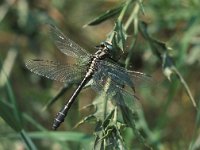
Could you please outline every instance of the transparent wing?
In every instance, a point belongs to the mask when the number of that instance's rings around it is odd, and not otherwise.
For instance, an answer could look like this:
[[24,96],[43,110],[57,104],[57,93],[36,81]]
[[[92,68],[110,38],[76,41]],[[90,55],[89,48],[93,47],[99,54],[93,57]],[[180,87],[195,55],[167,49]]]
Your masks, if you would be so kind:
[[101,61],[100,63],[100,67],[105,68],[107,71],[108,76],[111,76],[111,78],[117,81],[125,84],[133,88],[136,86],[143,84],[143,83],[146,84],[150,85],[153,84],[153,80],[152,80],[151,76],[148,75],[144,73],[135,71],[131,71],[117,65],[109,62],[107,61]]
[[27,62],[26,63],[26,67],[31,71],[37,74],[48,78],[54,80],[62,82],[69,82],[78,80],[84,77],[84,76],[86,69],[86,65],[82,66],[77,65],[73,65],[69,66],[70,65],[64,65],[56,62],[45,60],[31,60]]
[[[107,93],[107,95],[112,97],[115,101],[114,102],[120,105],[124,106],[129,107],[129,108],[134,110],[134,109],[138,108],[138,99],[134,92],[135,91],[127,91],[124,87],[124,85],[119,82],[116,82],[116,80],[104,74],[106,72],[98,71],[93,77],[93,81],[92,88],[99,93],[103,91]],[[107,83],[109,87],[108,89],[105,89]]]
[[[106,75],[101,72],[102,73],[98,73],[93,76],[93,80],[92,87],[94,89],[98,92],[103,90],[104,91],[106,90],[106,93],[111,94],[121,92],[119,93],[124,93],[124,92],[133,96],[135,96],[134,91],[127,91],[125,88],[124,84],[120,83],[121,82],[116,82],[116,80]],[[108,84],[109,88],[110,89],[104,89],[107,83]]]
[[100,61],[98,70],[101,70],[102,74],[109,77],[115,82],[118,84],[123,85],[127,85],[134,89],[134,84],[131,78],[131,77],[124,68],[122,68],[119,66],[113,64],[106,61]]
[[58,49],[63,53],[69,56],[77,58],[78,57],[89,57],[90,55],[86,50],[82,48],[77,44],[65,36],[56,26],[50,25],[49,24],[50,31],[54,41]]

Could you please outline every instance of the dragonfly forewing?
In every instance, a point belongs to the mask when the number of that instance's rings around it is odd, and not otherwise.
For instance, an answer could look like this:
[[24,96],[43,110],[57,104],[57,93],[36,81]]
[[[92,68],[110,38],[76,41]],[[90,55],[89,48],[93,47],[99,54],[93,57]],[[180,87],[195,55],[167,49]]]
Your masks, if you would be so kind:
[[61,82],[72,82],[80,80],[84,77],[86,68],[88,66],[81,65],[83,66],[75,65],[67,65],[61,64],[57,62],[45,60],[28,60],[30,61],[26,62],[26,67],[31,71],[37,74],[48,78],[54,80]]
[[50,25],[49,26],[51,35],[58,49],[63,53],[69,56],[77,58],[78,57],[89,57],[90,55],[87,51],[74,42],[63,34],[56,26]]

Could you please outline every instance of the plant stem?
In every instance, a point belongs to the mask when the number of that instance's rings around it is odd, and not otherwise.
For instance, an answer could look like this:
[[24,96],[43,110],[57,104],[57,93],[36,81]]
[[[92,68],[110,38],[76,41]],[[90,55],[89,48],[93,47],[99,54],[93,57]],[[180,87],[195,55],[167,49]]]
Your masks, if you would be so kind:
[[124,26],[124,29],[127,30],[132,22],[133,22],[134,19],[137,19],[137,16],[139,12],[140,8],[140,4],[141,3],[137,2],[131,13],[130,17],[129,17]]

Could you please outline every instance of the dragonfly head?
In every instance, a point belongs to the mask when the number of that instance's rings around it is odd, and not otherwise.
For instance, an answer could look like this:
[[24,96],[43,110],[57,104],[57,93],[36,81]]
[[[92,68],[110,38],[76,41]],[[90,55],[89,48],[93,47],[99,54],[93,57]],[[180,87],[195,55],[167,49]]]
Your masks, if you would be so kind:
[[113,49],[112,43],[105,41],[103,42],[101,42],[101,46],[107,48],[109,52]]
[[106,41],[102,42],[101,41],[100,45],[99,45],[95,47],[98,51],[96,53],[100,58],[109,57],[110,57],[111,52],[113,48],[111,43],[110,43]]
[[105,48],[105,47],[109,49],[110,49],[114,48],[112,47],[112,43],[111,43],[107,41],[104,41],[100,43],[101,44],[94,47],[99,50],[101,48]]

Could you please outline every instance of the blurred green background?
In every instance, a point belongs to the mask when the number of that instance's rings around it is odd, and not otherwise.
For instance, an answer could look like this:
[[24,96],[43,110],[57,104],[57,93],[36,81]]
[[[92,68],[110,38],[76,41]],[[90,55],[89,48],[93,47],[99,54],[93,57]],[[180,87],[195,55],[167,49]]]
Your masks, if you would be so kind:
[[[23,128],[27,133],[35,131],[45,131],[51,130],[52,121],[59,109],[68,99],[75,88],[75,86],[71,88],[52,106],[46,110],[42,109],[48,101],[58,93],[63,84],[38,76],[30,72],[25,66],[25,60],[37,58],[52,60],[57,60],[61,62],[71,62],[74,60],[65,56],[57,49],[49,35],[47,23],[51,23],[56,25],[69,37],[91,53],[95,52],[94,46],[105,40],[107,35],[112,29],[114,25],[115,17],[95,26],[88,26],[83,29],[83,26],[96,17],[106,11],[121,4],[122,1],[108,0],[110,1],[70,0],[45,0],[41,1],[37,0],[32,1],[22,0],[4,0],[0,2],[0,101],[16,100],[17,110],[16,112],[26,118],[23,122]],[[176,76],[173,75],[170,83],[163,74],[162,69],[162,64],[157,57],[153,54],[147,41],[139,35],[130,63],[131,69],[137,70],[152,75],[152,78],[158,83],[156,86],[150,85],[144,88],[136,88],[137,94],[141,99],[142,108],[141,112],[145,121],[144,126],[139,128],[145,128],[147,133],[147,138],[156,149],[198,149],[200,144],[199,141],[199,112],[198,107],[194,108],[184,88]],[[187,83],[194,98],[198,104],[200,97],[200,35],[200,2],[197,0],[176,0],[172,1],[162,0],[143,1],[145,15],[140,14],[139,19],[148,23],[148,32],[156,39],[166,42],[172,49],[172,56],[179,71]],[[73,142],[65,142],[69,140],[60,140],[56,135],[53,139],[39,138],[33,138],[34,143],[38,149],[84,149],[92,145],[92,137],[86,138],[79,138],[86,134],[91,136],[94,131],[94,125],[90,124],[84,124],[77,128],[73,128],[80,119],[89,114],[91,110],[81,109],[84,106],[90,104],[96,95],[91,89],[86,89],[81,92],[78,100],[73,106],[64,124],[58,129],[61,131],[73,131],[79,135],[71,135]],[[21,130],[21,127],[13,127],[9,124],[0,118],[0,149],[25,149],[20,137],[15,134],[15,131]],[[134,140],[126,134],[124,138],[129,140],[129,149],[134,149]],[[121,60],[124,60],[128,54],[126,48]],[[14,119],[13,112],[10,115],[10,120]],[[1,104],[1,110],[6,107]],[[134,35],[130,32],[130,37]],[[5,78],[5,73],[8,79]]]

